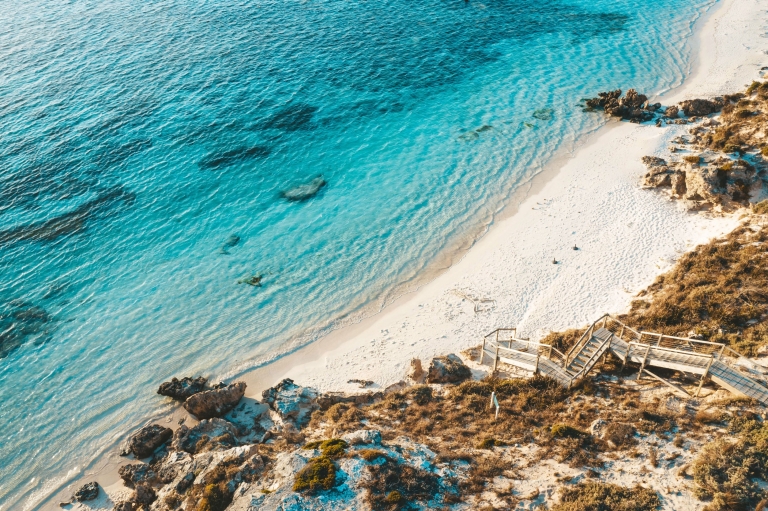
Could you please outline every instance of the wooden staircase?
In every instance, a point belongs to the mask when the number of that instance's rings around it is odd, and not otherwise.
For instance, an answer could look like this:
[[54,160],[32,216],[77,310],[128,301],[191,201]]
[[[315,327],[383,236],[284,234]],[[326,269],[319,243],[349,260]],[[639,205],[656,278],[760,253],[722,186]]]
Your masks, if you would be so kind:
[[610,352],[621,360],[624,367],[628,361],[640,365],[638,378],[648,375],[666,384],[677,393],[689,397],[689,393],[681,387],[664,379],[650,371],[648,367],[660,367],[700,375],[700,383],[693,395],[697,396],[706,378],[735,394],[752,398],[768,406],[768,388],[739,368],[736,362],[745,360],[742,356],[723,344],[646,332],[638,332],[611,316],[605,315],[589,327],[573,347],[565,355],[551,346],[516,337],[516,329],[498,329],[485,337],[481,354],[481,363],[489,356],[493,359],[493,369],[497,369],[499,363],[508,364],[530,372],[543,374],[551,377],[567,387],[588,374],[602,356]]

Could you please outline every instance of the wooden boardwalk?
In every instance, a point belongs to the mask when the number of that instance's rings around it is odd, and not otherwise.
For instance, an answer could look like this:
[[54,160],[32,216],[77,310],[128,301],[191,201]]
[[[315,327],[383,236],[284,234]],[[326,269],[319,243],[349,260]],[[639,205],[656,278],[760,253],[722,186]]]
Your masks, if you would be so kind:
[[768,387],[741,370],[737,364],[743,357],[723,344],[634,330],[611,316],[605,315],[591,325],[572,348],[565,355],[551,346],[516,337],[516,329],[498,329],[485,337],[481,354],[481,362],[492,359],[494,371],[501,362],[530,372],[543,374],[551,377],[568,387],[589,373],[601,357],[610,352],[622,361],[623,368],[628,362],[641,365],[637,377],[648,375],[668,385],[677,393],[690,397],[689,393],[681,387],[658,376],[647,369],[654,367],[670,369],[700,376],[700,384],[693,395],[697,396],[706,378],[735,394],[752,398],[768,406]]

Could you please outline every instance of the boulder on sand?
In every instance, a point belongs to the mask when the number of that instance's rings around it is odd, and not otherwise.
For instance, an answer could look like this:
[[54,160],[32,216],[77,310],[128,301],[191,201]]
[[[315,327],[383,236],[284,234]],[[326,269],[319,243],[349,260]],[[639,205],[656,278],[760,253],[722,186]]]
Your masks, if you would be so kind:
[[727,102],[722,98],[714,98],[713,100],[703,99],[699,99],[687,100],[680,103],[680,107],[687,117],[695,116],[699,117],[708,115],[720,111]]
[[195,378],[185,377],[180,380],[174,377],[170,382],[163,382],[158,389],[157,393],[161,395],[167,396],[180,401],[184,401],[193,395],[203,391],[207,382],[207,378],[201,377]]
[[415,358],[410,361],[410,369],[408,374],[408,378],[414,382],[420,384],[424,382],[426,375],[425,371],[423,369],[422,364],[420,359]]
[[313,389],[297,385],[290,379],[284,379],[276,386],[265,390],[262,394],[263,402],[279,414],[283,420],[293,423],[299,429],[308,422],[310,414],[314,408],[317,396],[317,392]]
[[[175,451],[183,451],[194,454],[202,450],[216,450],[233,447],[236,443],[235,439],[237,432],[235,426],[228,421],[218,418],[213,418],[209,420],[204,419],[198,424],[191,428],[183,425],[175,431],[171,447]],[[198,443],[205,437],[208,440],[202,444]]]
[[189,397],[184,404],[184,408],[191,414],[195,416],[199,419],[207,419],[215,417],[221,417],[233,409],[244,395],[246,386],[245,382],[235,382],[223,388],[197,393]]
[[459,383],[472,377],[471,371],[456,354],[449,354],[449,355],[433,358],[429,367],[426,380],[427,383]]
[[127,448],[122,454],[126,454],[131,451],[137,458],[145,458],[151,456],[157,448],[164,444],[167,440],[171,438],[173,431],[169,429],[156,424],[150,424],[142,428],[129,439]]
[[155,480],[157,476],[150,466],[144,463],[122,465],[118,470],[118,474],[120,477],[128,487],[134,487],[136,484],[144,482],[151,482]]
[[99,487],[98,483],[94,482],[89,482],[84,485],[78,489],[72,497],[74,501],[80,502],[89,501],[93,500],[97,498],[99,494]]

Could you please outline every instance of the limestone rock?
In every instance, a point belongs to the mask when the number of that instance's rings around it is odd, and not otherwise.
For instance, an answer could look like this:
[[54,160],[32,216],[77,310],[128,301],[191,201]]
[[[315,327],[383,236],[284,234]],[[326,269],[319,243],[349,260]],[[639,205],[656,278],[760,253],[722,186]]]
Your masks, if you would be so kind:
[[222,416],[231,410],[237,405],[244,394],[246,386],[245,382],[235,382],[224,388],[201,392],[191,396],[184,402],[184,408],[199,419],[206,419]]
[[157,392],[158,394],[170,397],[180,401],[184,401],[193,395],[203,391],[208,379],[201,377],[195,378],[185,377],[180,380],[174,377],[170,382],[165,382],[161,384]]
[[143,506],[147,509],[157,498],[155,490],[149,484],[143,483],[137,485],[133,496],[131,500],[135,503]]
[[207,450],[219,450],[223,448],[229,448],[236,445],[236,429],[232,424],[225,420],[217,418],[213,418],[209,420],[205,419],[191,429],[183,425],[174,432],[171,445],[171,449],[177,451],[184,451],[193,454]]
[[590,428],[590,434],[601,439],[607,425],[606,421],[600,418],[599,418],[591,423]]
[[166,442],[173,434],[172,430],[156,424],[150,424],[142,428],[129,439],[128,446],[128,451],[133,453],[138,458],[145,458],[151,456],[155,450]]
[[115,503],[113,510],[114,511],[133,511],[135,510],[135,506],[133,502],[127,501],[123,501],[125,502],[119,502]]
[[99,494],[99,486],[97,482],[89,482],[84,485],[78,489],[75,493],[72,498],[74,501],[81,502],[89,501],[93,500],[97,498]]
[[156,479],[157,475],[151,468],[149,464],[142,463],[132,464],[122,466],[117,470],[120,477],[128,487],[134,487],[136,484],[144,482],[151,482]]
[[408,378],[414,382],[419,384],[424,383],[426,377],[426,373],[423,369],[422,364],[420,359],[412,359],[410,363],[410,369],[408,374]]
[[459,383],[471,378],[471,371],[456,354],[449,354],[448,355],[434,358],[430,364],[426,380],[427,383]]
[[672,193],[680,197],[684,197],[687,191],[686,182],[686,172],[678,172],[672,177],[671,181],[672,189]]
[[716,98],[712,100],[704,99],[699,99],[687,100],[680,103],[680,107],[683,111],[685,115],[689,117],[694,116],[705,116],[720,111],[726,102],[723,98]]
[[262,392],[263,402],[270,406],[285,421],[291,422],[299,428],[306,424],[314,407],[317,396],[317,392],[313,389],[296,385],[291,379],[285,379],[277,385]]
[[667,107],[664,113],[664,116],[671,119],[675,119],[678,118],[679,114],[679,109],[677,106],[673,105],[668,107]]
[[347,433],[341,436],[341,439],[346,441],[349,445],[370,444],[377,445],[381,443],[381,432],[378,430],[359,430],[353,432]]

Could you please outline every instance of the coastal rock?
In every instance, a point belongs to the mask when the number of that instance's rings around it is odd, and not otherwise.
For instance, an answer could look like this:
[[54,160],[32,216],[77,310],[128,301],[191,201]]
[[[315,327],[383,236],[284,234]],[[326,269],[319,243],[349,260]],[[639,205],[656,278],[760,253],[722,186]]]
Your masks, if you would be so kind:
[[307,200],[318,194],[322,188],[326,186],[327,183],[322,176],[318,176],[310,182],[289,189],[282,192],[282,197],[289,201],[298,202]]
[[699,99],[687,100],[680,103],[680,107],[687,117],[695,116],[699,117],[708,115],[720,111],[727,102],[722,98],[714,98],[713,100],[703,99]]
[[229,385],[225,388],[201,392],[193,395],[188,398],[184,404],[184,408],[199,419],[207,419],[224,415],[235,407],[243,396],[247,385],[243,382],[236,382]]
[[157,495],[154,489],[149,484],[143,483],[136,486],[134,494],[131,499],[135,503],[144,507],[147,508],[157,499]]
[[165,382],[161,384],[157,392],[158,394],[170,397],[176,400],[184,401],[193,395],[203,391],[208,379],[201,377],[195,378],[185,377],[180,380],[174,377],[170,382]]
[[234,234],[230,235],[221,248],[219,253],[225,254],[229,254],[229,249],[234,247],[240,242],[241,238],[238,235]]
[[449,354],[449,355],[433,358],[429,367],[426,379],[426,383],[459,383],[471,378],[471,371],[456,354]]
[[410,369],[408,374],[408,378],[414,382],[418,384],[424,383],[426,377],[426,373],[423,369],[422,364],[420,359],[412,359],[410,363]]
[[81,502],[89,501],[93,500],[97,498],[99,494],[99,486],[97,482],[89,482],[84,485],[78,489],[75,493],[72,498],[74,501]]
[[225,420],[217,418],[203,420],[192,428],[183,425],[176,430],[173,435],[173,440],[171,444],[171,449],[177,451],[183,451],[194,454],[207,450],[219,450],[223,448],[230,448],[236,444],[236,436],[237,432],[235,426]]
[[156,479],[157,475],[148,464],[142,463],[137,464],[132,464],[121,466],[118,470],[118,474],[120,477],[128,487],[133,487],[139,483],[146,482],[150,483]]
[[121,502],[116,502],[113,508],[113,511],[134,511],[135,509],[135,504],[132,502],[128,501],[125,501]]
[[359,430],[353,432],[347,433],[341,436],[341,439],[346,441],[349,445],[372,444],[377,445],[381,443],[381,432],[378,430]]
[[133,453],[136,458],[145,458],[151,456],[155,450],[166,442],[173,434],[172,430],[156,424],[152,424],[143,427],[129,439],[128,446],[128,451]]
[[680,197],[684,197],[687,193],[686,180],[686,172],[678,172],[671,178],[672,193]]
[[296,385],[291,379],[284,379],[277,385],[262,392],[263,401],[279,414],[283,420],[291,422],[300,429],[303,426],[308,422],[311,413],[315,406],[315,401],[317,397],[317,392],[313,389]]
[[664,113],[664,116],[671,119],[675,119],[678,118],[679,114],[679,108],[676,106],[672,105],[672,106],[667,107]]

